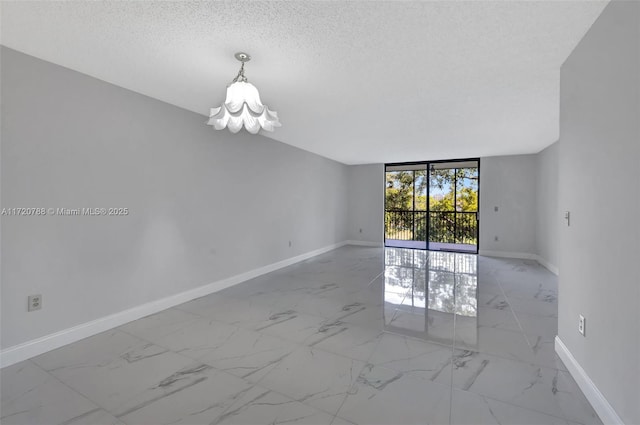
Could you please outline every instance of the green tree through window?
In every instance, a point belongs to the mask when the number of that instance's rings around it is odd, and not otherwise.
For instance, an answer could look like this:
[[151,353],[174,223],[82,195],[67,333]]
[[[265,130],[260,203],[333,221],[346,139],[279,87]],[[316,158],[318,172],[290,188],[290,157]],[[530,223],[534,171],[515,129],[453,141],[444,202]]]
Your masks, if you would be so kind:
[[[386,196],[385,233],[387,239],[414,240],[425,241],[427,237],[427,224],[426,215],[428,210],[430,217],[430,229],[429,236],[431,242],[477,244],[477,223],[475,214],[460,214],[464,213],[476,213],[478,209],[478,168],[434,168],[429,171],[424,170],[390,171],[386,173]],[[430,194],[427,206],[427,184]]]

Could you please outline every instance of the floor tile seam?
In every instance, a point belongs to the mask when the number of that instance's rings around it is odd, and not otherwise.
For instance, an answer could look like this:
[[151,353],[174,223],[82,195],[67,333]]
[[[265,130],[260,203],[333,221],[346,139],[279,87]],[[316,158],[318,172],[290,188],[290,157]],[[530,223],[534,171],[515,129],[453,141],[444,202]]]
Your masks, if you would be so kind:
[[[512,317],[508,319],[511,320],[513,324],[509,324],[504,322],[492,325],[487,325],[483,324],[478,326],[478,328],[494,329],[499,331],[514,332],[526,333],[518,324],[516,320]],[[513,312],[509,312],[509,316],[513,316]]]
[[[381,363],[371,363],[375,367],[380,367],[394,371],[410,378],[431,383],[437,385],[462,391],[464,390],[451,382],[448,384],[444,384],[422,376],[418,375],[413,371],[402,370],[392,365]],[[564,373],[569,373],[565,370],[552,368],[546,366],[524,362],[510,358],[500,357],[500,359],[521,363],[536,368],[541,368]],[[452,366],[451,358],[444,367]],[[494,357],[499,357],[486,353],[480,353],[486,355],[490,355]],[[454,368],[452,367],[452,374]]]
[[[244,328],[242,329],[249,330],[271,337],[279,338],[285,341],[297,344],[312,348],[304,343],[314,334],[312,334],[304,338],[302,342],[293,338],[291,338],[285,335],[281,336],[270,332],[271,327],[267,328],[258,330],[250,328]],[[324,319],[317,323],[319,326],[317,328],[321,327],[321,325],[330,319]],[[321,318],[317,316],[314,316],[314,318]],[[309,316],[311,315],[306,315]],[[276,326],[278,325],[273,325]]]
[[[214,366],[210,364],[200,360],[195,360],[195,362],[205,365],[214,370],[215,375],[223,374],[228,376],[234,379],[238,379],[242,381],[249,386],[243,392],[245,393],[251,391],[254,387],[259,386],[257,382],[253,383],[244,378],[230,373],[224,370]],[[219,418],[230,408],[234,405],[232,401],[220,414],[216,416],[215,421],[212,423],[217,423],[217,420]],[[124,414],[119,416],[112,412],[107,412],[128,425],[130,424],[123,419]],[[291,399],[291,397],[279,393],[266,387],[262,386],[260,387],[266,390],[275,392],[287,398]],[[131,397],[134,397],[149,389],[147,388],[141,392],[136,394]],[[195,387],[196,388],[201,383],[197,383]],[[192,360],[195,359],[183,356]],[[156,401],[160,401],[163,397]],[[135,425],[133,423],[129,425]]]
[[565,369],[560,369],[556,367],[552,367],[541,364],[531,362],[518,359],[504,355],[499,354],[491,352],[488,352],[484,350],[481,351],[476,349],[463,348],[459,348],[459,350],[464,350],[471,351],[479,354],[486,355],[506,360],[520,363],[535,367],[541,367],[546,369],[555,370],[562,372],[569,372]]
[[[252,385],[254,385],[264,378],[264,376],[259,380],[254,383],[252,383],[243,377],[231,374],[225,370],[213,365],[209,362],[205,361],[204,356],[200,357],[192,357],[183,353],[174,350],[167,347],[142,338],[135,335],[131,335],[141,339],[146,342],[168,350],[167,352],[171,352],[171,353],[188,360],[198,365],[205,365],[214,370],[218,373],[222,373],[242,380],[247,382]],[[299,347],[297,347],[288,353],[285,357],[289,355]],[[111,412],[108,412],[114,416],[116,415]],[[176,372],[180,370],[182,369],[177,369]],[[283,358],[281,361],[285,359]]]
[[[277,335],[265,331],[265,329],[255,329],[256,324],[248,324],[250,325],[240,324],[228,323],[221,320],[206,316],[202,316],[198,319],[204,319],[225,325],[241,329],[247,331],[263,334],[272,337],[279,338],[285,341],[299,344],[299,341],[285,336]],[[329,318],[317,315],[300,312],[296,312],[314,319],[318,319],[318,325],[329,321],[334,318],[329,316]],[[347,322],[344,322],[350,325],[361,328],[367,328],[365,327]],[[181,330],[177,330],[165,336],[172,335]],[[141,338],[134,334],[132,335]],[[273,325],[277,327],[277,324]]]
[[517,323],[519,328],[531,350],[533,351],[533,347],[529,339],[525,333],[523,328],[511,305],[502,285],[498,279],[495,280],[498,284],[503,294],[503,296],[509,307],[510,311],[512,315],[515,319]]
[[[240,392],[247,393],[257,386],[257,383],[252,383],[243,378],[231,374],[219,369],[215,368],[217,373],[223,373],[237,379],[240,379],[250,385],[247,389]],[[218,414],[216,416],[213,421],[210,422],[210,424],[217,424],[222,416],[233,406],[234,402],[232,401],[227,407]],[[126,422],[127,425],[138,425],[136,424],[130,423]],[[122,418],[117,418],[122,421],[125,422]],[[269,389],[265,388],[267,391],[273,391]],[[207,365],[210,366],[212,365]]]
[[[426,378],[415,374],[411,371],[404,371],[385,365],[369,364],[370,366],[388,370],[402,376],[410,381],[420,382],[434,387],[438,387],[442,390],[448,390],[452,387],[449,384],[441,382],[435,381],[430,378]],[[447,367],[451,365],[450,361],[443,366]],[[453,389],[457,389],[455,386]]]
[[[541,314],[537,314],[524,311],[514,308],[510,300],[515,298],[505,294],[501,295],[509,306],[510,311],[515,318],[519,321],[518,316],[529,316],[533,318],[540,319],[554,319],[557,321],[558,317],[556,312],[556,315]],[[481,309],[504,311],[506,310],[488,306],[481,306],[483,307],[478,307],[478,309],[483,308]],[[532,336],[541,336],[539,335],[534,335],[530,333],[522,331]],[[506,328],[498,328],[496,329],[513,330]],[[539,301],[537,302],[543,303],[543,301]],[[489,327],[482,325],[480,326]],[[556,309],[557,311],[557,304]]]
[[358,374],[351,383],[343,400],[339,407],[336,411],[335,415],[332,421],[332,424],[338,414],[341,410],[346,402],[346,401],[350,394],[351,389],[356,385],[357,380],[367,366],[370,365],[375,366],[370,362],[373,355],[378,348],[381,342],[382,337],[384,333],[384,329],[376,338],[377,340],[375,346],[371,351],[368,357],[363,366]]
[[[549,341],[553,342],[557,335],[557,331],[553,333],[552,337],[548,337],[544,335],[536,334],[532,332],[525,331],[521,321],[516,312],[512,310],[512,313],[516,319],[521,332],[524,336],[529,346],[532,350],[535,345],[531,343],[532,339],[535,340],[539,338],[542,340]],[[556,320],[556,328],[557,326],[557,317]],[[551,338],[551,340],[548,339]]]
[[[443,387],[448,389],[453,386],[448,383],[444,383],[438,382],[432,379],[433,378],[428,378],[418,375],[415,370],[403,370],[394,366],[383,363],[369,363],[371,366],[380,368],[387,369],[408,378],[412,380],[423,381],[434,385]],[[444,363],[442,367],[443,369],[453,364],[452,363],[451,358],[448,358]]]
[[[188,314],[189,315],[194,316],[193,319],[196,319],[200,317],[199,315],[193,312],[180,309],[177,308],[180,306],[188,303],[190,302],[185,302],[174,306],[168,307],[164,309],[159,311],[140,318],[138,319],[132,320],[134,321],[141,320],[154,316],[167,312],[171,310],[174,310],[180,313]],[[120,327],[132,322],[132,321],[131,321],[119,326]]]
[[450,389],[449,400],[449,425],[452,425],[453,403],[454,385],[454,371],[453,360],[455,355],[456,349],[456,320],[457,314],[455,314],[456,309],[457,305],[457,290],[456,292],[457,284],[454,278],[453,292],[454,290],[454,303],[453,326],[452,344],[451,347],[452,351],[451,356],[449,363],[450,367],[450,378],[449,385]]
[[[355,328],[356,331],[363,331],[366,333],[374,334],[371,338],[366,339],[362,342],[353,344],[352,347],[357,347],[362,346],[373,340],[378,340],[383,335],[384,331],[377,328],[369,328],[347,322],[342,322],[349,326],[341,330],[321,339],[318,341],[310,341],[318,332],[307,337],[302,343],[304,345],[310,348],[314,348],[317,347],[322,349],[321,345],[326,341],[331,340],[335,336],[342,334],[344,330],[352,330]],[[307,342],[308,340],[310,344],[314,345],[308,345]],[[361,359],[354,359],[356,360],[365,361]],[[368,357],[370,359],[371,352]],[[329,351],[324,349],[322,350]],[[377,342],[376,345],[377,348]]]
[[[321,287],[317,288],[313,286],[289,287],[285,287],[277,286],[273,287],[267,286],[260,291],[254,293],[244,294],[241,295],[232,293],[230,294],[219,294],[226,297],[236,299],[248,296],[255,296],[260,295],[263,293],[288,292],[294,292],[317,289],[324,289]],[[320,284],[331,284],[338,285],[340,283],[333,281],[337,279],[331,279],[331,281],[314,279],[312,280],[304,281],[304,278],[300,278],[301,283]]]
[[336,414],[331,424],[332,425],[336,421],[334,420],[339,419],[350,424],[357,425],[367,425],[365,424],[359,424],[351,420],[345,418],[337,414]]
[[[139,339],[146,343],[154,345],[167,350],[173,353],[185,358],[190,359],[195,361],[199,361],[199,360],[184,354],[164,345],[157,343],[128,331],[122,329],[116,328],[115,330],[121,332]],[[246,330],[238,326],[229,324],[213,319],[205,318],[206,319],[220,323],[227,326],[231,326],[237,329],[234,332],[234,333],[238,330]],[[179,329],[162,336],[163,339],[174,334],[181,331],[183,329]]]
[[533,320],[546,319],[554,319],[556,322],[558,318],[556,314],[556,316],[541,315],[533,314],[513,309],[513,313],[517,318],[519,315],[519,319],[523,319],[530,318]]
[[[376,365],[372,364],[373,367],[378,367],[383,369],[387,369],[394,372],[411,381],[422,383],[426,383],[437,389],[447,391],[451,390],[451,386],[447,384],[435,381],[415,375],[409,372],[405,372],[386,366],[380,365]],[[342,419],[349,420],[339,415],[339,410],[336,415]],[[458,388],[453,387],[454,391]],[[366,364],[362,369],[366,368]]]
[[[263,331],[255,329],[256,324],[255,323],[247,325],[239,323],[232,323],[226,322],[220,319],[209,316],[200,315],[200,319],[204,319],[214,321],[221,324],[236,327],[245,330],[250,331],[257,332],[261,333]],[[295,311],[297,313],[302,314],[313,318],[322,319],[320,323],[321,323],[329,319],[321,316]],[[280,337],[281,339],[290,340],[289,338]],[[268,336],[270,334],[264,333]],[[273,325],[277,327],[277,324]],[[276,314],[275,312],[271,314]],[[265,321],[259,322],[261,323]],[[170,333],[173,334],[174,332]]]
[[450,348],[449,347],[454,343],[448,344],[444,344],[438,341],[433,341],[424,339],[410,335],[406,335],[398,332],[395,332],[387,330],[383,330],[382,332],[391,335],[409,338],[410,340],[418,342],[430,344],[434,344],[440,347]]
[[[534,363],[503,356],[496,354],[492,353],[482,352],[475,350],[465,349],[466,351],[470,351],[487,356],[494,357],[502,360],[506,360],[512,362],[517,363],[531,367],[544,369],[550,371],[560,372],[564,373],[568,373],[568,371],[554,367],[547,366]],[[461,351],[464,348],[460,348]]]
[[[328,310],[330,308],[335,311],[331,312],[331,317],[335,317],[341,313],[345,313],[348,311],[343,309],[346,307],[364,307],[369,310],[378,310],[383,307],[382,298],[379,302],[374,300],[356,300],[355,298],[339,297],[336,297],[329,298],[313,298],[314,303],[318,302],[322,303],[323,302],[329,301],[333,303],[332,307],[327,307]],[[303,314],[319,315],[319,313],[305,313]],[[305,302],[309,302],[309,300],[304,300]]]
[[[465,391],[487,398],[511,405],[520,408],[526,409],[564,420],[564,421],[569,422],[579,423],[579,421],[570,418],[566,416],[565,412],[560,403],[555,400],[553,401],[557,406],[563,416],[553,415],[548,412],[525,406],[520,405],[510,402],[501,399],[494,396],[487,395],[478,391],[475,391],[470,388],[465,390],[464,388],[455,388],[460,391]],[[568,372],[552,368],[542,366],[534,365],[530,365],[535,367],[554,370],[557,372],[566,373],[568,374]]]
[[[129,351],[145,344],[150,344],[164,349],[168,352],[172,352],[178,354],[169,348],[155,343],[147,339],[134,334],[128,331],[116,327],[102,332],[92,336],[97,336],[106,333],[120,333],[135,338],[139,340],[133,345],[129,347]],[[84,340],[91,338],[92,337],[88,337],[78,341],[63,346],[58,349],[71,347],[79,343]],[[37,364],[33,357],[27,361],[30,361],[41,369],[48,373],[50,373],[47,370]],[[57,350],[57,349],[42,354],[36,357],[47,355],[47,354]],[[120,354],[115,357],[120,358]]]
[[[529,407],[527,407],[503,400],[494,396],[485,395],[485,394],[468,389],[468,390],[457,388],[458,391],[466,392],[472,394],[479,396],[483,398],[488,399],[509,405],[516,408],[538,413],[568,422],[572,422],[578,424],[585,425],[581,422],[573,419],[552,414],[547,411],[545,411]],[[560,403],[556,403],[563,414],[564,416],[564,411]]]
[[354,373],[354,377],[348,388],[343,400],[338,409],[333,413],[329,411],[313,405],[309,403],[305,400],[299,400],[292,397],[277,390],[272,389],[259,383],[269,375],[275,371],[275,368],[265,375],[258,381],[254,385],[275,393],[302,404],[306,406],[329,415],[335,417],[343,405],[349,395],[349,391],[367,365],[366,363],[360,360],[350,359],[350,360],[359,362],[364,363],[357,373]]
[[546,274],[541,274],[537,275],[532,271],[526,271],[524,272],[518,272],[511,274],[500,273],[495,275],[496,278],[502,279],[505,283],[515,285],[520,285],[522,284],[517,282],[524,282],[528,284],[534,284],[539,285],[542,287],[551,287],[548,289],[553,289],[553,287],[557,286],[557,277],[549,272]]
[[[323,352],[323,353],[332,355],[340,357],[347,360],[360,362],[365,363],[365,367],[367,363],[367,362],[363,360],[350,357],[344,354],[338,353],[333,352],[323,348],[320,348],[316,346],[310,346],[298,343],[301,347],[306,348],[312,350],[317,350]],[[376,337],[377,338],[380,336]]]
[[[344,291],[344,293],[332,293],[333,290],[326,291],[319,294],[308,294],[308,297],[317,297],[321,299],[331,301],[340,300],[349,297],[354,297],[361,294],[373,294],[369,289],[371,285],[367,284],[368,286],[361,287],[341,286],[333,289],[338,289]],[[303,300],[307,299],[305,297]]]
[[[364,363],[363,369],[359,372],[361,373],[364,368],[368,365],[372,364],[370,361],[374,353],[375,353],[379,346],[381,342],[382,337],[386,331],[382,330],[375,337],[376,340],[375,345],[373,348],[370,352],[366,360],[364,360],[365,365]],[[357,376],[356,379],[357,381]]]
[[[337,415],[333,415],[333,416],[330,423],[329,424],[329,425],[333,425],[336,420],[337,417],[338,419],[338,416]],[[341,417],[340,419],[342,419]]]
[[[553,318],[558,319],[557,314],[555,315],[551,315],[539,314],[531,313],[517,309],[516,309],[512,307],[514,312],[517,314],[521,314],[535,317],[548,319]],[[478,307],[484,309],[489,309],[501,311],[505,311],[502,309],[494,307],[486,306],[482,306],[484,307]]]
[[[524,331],[519,329],[505,328],[495,327],[482,325],[478,325],[478,328],[494,329],[495,330],[502,331],[510,333],[518,334],[522,334],[529,337],[536,338],[540,337],[541,338],[546,338],[542,335]],[[544,339],[549,342],[554,342],[555,336],[555,335],[549,339]]]
[[[333,319],[337,320],[341,320],[344,318],[349,317],[349,315],[342,317],[338,317],[342,314],[339,313],[344,313],[345,311],[344,310],[340,310],[335,313],[329,317],[323,316],[317,314],[300,311],[294,309],[295,312],[300,314],[314,318],[318,318],[323,319],[321,323],[324,322],[329,321]],[[360,312],[360,311],[357,312],[353,314],[356,314]],[[346,303],[343,307],[347,305]]]
[[[189,313],[200,317],[201,318],[207,318],[207,317],[200,313],[192,310],[184,309],[186,308],[181,308],[182,304],[179,305],[171,307],[172,308],[178,310],[182,312]],[[158,313],[164,311],[166,310],[163,310]],[[182,303],[185,304],[187,303]]]
[[[248,391],[252,389],[256,384],[249,381],[242,377],[234,375],[224,370],[210,364],[200,359],[192,357],[179,353],[168,348],[154,343],[149,341],[152,344],[166,349],[173,354],[177,355],[195,364],[200,365],[204,365],[213,370],[216,375],[223,374],[231,377],[235,379],[239,379],[243,381],[249,385]],[[118,414],[118,412],[112,411],[94,401],[100,407],[114,417],[128,425],[129,425],[129,422],[126,422],[122,417],[127,415]],[[144,392],[149,390],[151,388],[147,388],[135,394],[130,398],[134,398],[140,394]],[[184,368],[177,368],[173,373],[178,372]]]
[[[338,284],[337,279],[342,278],[342,276],[339,276],[335,278],[311,278],[303,276],[299,276],[295,277],[292,277],[292,279],[298,279],[309,283],[316,282],[314,283],[329,284]],[[343,273],[341,272],[334,272],[337,273]],[[324,273],[326,272],[321,272]],[[347,277],[349,276],[344,276]]]
[[511,269],[504,269],[498,270],[498,274],[502,275],[506,277],[525,276],[531,279],[543,279],[546,281],[552,281],[558,278],[557,276],[542,266],[538,265],[533,266],[527,266],[525,270]]
[[[322,319],[320,323],[324,322],[330,319],[325,317],[313,314],[306,313],[301,311],[295,310],[295,305],[292,309],[295,313],[310,317],[316,319]],[[271,312],[270,310],[271,315],[276,314],[283,313],[279,311],[277,312]],[[272,326],[276,326],[280,323],[277,323]],[[259,332],[259,330],[253,329],[254,331]],[[243,327],[240,325],[235,325],[238,326]],[[267,320],[269,320],[268,317]],[[283,310],[286,311],[288,310]]]
[[[495,282],[499,287],[505,300],[507,303],[511,312],[517,323],[521,333],[524,337],[527,343],[533,354],[536,354],[533,351],[533,347],[526,333],[525,333],[521,323],[512,306],[509,298],[503,288],[502,283],[498,277],[495,277]],[[527,364],[531,366],[552,370],[558,372],[562,372],[556,368],[549,368],[544,366],[533,364],[529,362],[523,362],[518,360],[510,359],[508,360],[512,361]],[[564,413],[563,409],[560,406],[560,410],[565,417],[560,419],[567,421],[569,420]],[[453,366],[452,369],[452,381],[451,383],[453,387]],[[453,390],[452,392],[451,407],[453,403]],[[455,329],[455,314],[454,316],[454,331]],[[454,346],[455,344],[455,336],[454,338]],[[499,356],[493,355],[496,357],[501,357]],[[490,355],[489,353],[484,355]],[[540,412],[543,413],[547,412]],[[451,421],[451,415],[450,418]]]
[[[529,289],[524,290],[521,288],[517,288],[509,287],[508,284],[502,287],[505,293],[509,295],[509,297],[514,298],[517,303],[517,301],[530,302],[544,302],[541,298],[536,298],[537,290]],[[549,294],[544,295],[552,295],[557,298],[557,290],[551,289],[542,289],[543,292],[549,292]]]
[[[510,303],[510,308],[514,311],[526,316],[531,316],[545,318],[554,318],[557,316],[547,315],[549,314],[529,313],[521,309],[513,307]],[[501,308],[497,306],[490,306],[485,304],[477,306],[479,310],[492,310],[506,312],[506,308]],[[513,298],[508,295],[503,301],[509,303]],[[531,309],[528,310],[531,311]]]
[[537,288],[548,289],[550,290],[557,286],[557,283],[547,281],[546,279],[533,276],[530,275],[530,272],[520,272],[516,274],[508,275],[503,273],[495,275],[495,279],[501,280],[506,286],[516,288],[520,288],[524,285],[532,286],[533,284]]
[[369,282],[365,287],[367,287],[367,288],[381,276],[383,276],[385,271],[383,267],[383,270],[377,275],[372,279]]
[[[56,376],[46,370],[37,364],[31,359],[25,360],[40,370],[44,372],[51,378],[56,382],[62,385],[74,393],[95,406],[96,407],[107,412],[110,416],[117,417],[111,411],[104,406],[99,403],[88,396],[75,389],[65,382]],[[82,413],[85,414],[89,412],[89,411]]]
[[[294,348],[284,356],[276,363],[275,363],[274,367],[253,383],[255,384],[253,385],[257,385],[259,384],[269,375],[288,357],[293,353],[302,348],[309,348],[300,343],[296,342],[293,342]],[[292,397],[286,396],[290,399]],[[245,380],[247,380],[244,378],[240,378]],[[286,340],[288,341],[286,342],[292,342],[290,341]]]
[[[385,325],[390,325],[397,319],[395,318],[400,316],[398,315],[403,313],[403,310],[400,310],[402,309],[396,307],[393,311],[393,316],[392,314],[391,319],[388,323],[388,324],[385,321]],[[386,318],[386,316],[383,311],[383,318]],[[400,335],[399,332],[398,335]]]
[[[306,294],[302,299],[298,300],[294,306],[289,308],[292,310],[300,314],[303,314],[309,316],[320,318],[327,320],[333,317],[327,317],[312,313],[308,313],[304,311],[295,310],[295,308],[299,303],[303,301],[307,301],[308,299],[312,299],[318,295],[316,294]],[[267,304],[262,305],[258,304],[257,307],[269,309],[270,314],[274,310],[278,310],[271,307],[274,307]],[[334,315],[339,313],[341,311],[337,311]],[[323,299],[325,297],[317,297]]]
[[338,418],[338,413],[340,412],[347,400],[347,399],[351,394],[352,388],[355,386],[358,379],[365,367],[367,367],[368,362],[367,364],[366,362],[360,370],[358,374],[351,383],[348,388],[346,394],[345,394],[343,399],[335,413],[332,422],[334,421],[337,416]]
[[[152,341],[129,330],[122,329],[122,327],[134,322],[136,321],[133,321],[126,324],[113,329],[115,330],[124,333],[130,336],[134,337],[151,344],[159,346],[163,348],[170,349]],[[162,336],[162,338],[172,335],[180,331],[185,328],[181,328],[174,331],[168,333]],[[193,319],[193,321],[198,321],[204,318],[198,317]],[[137,319],[140,320],[142,319]]]
[[[341,321],[348,317],[336,317],[337,315],[330,317],[326,317],[314,314],[311,314],[295,310],[295,312],[314,319],[320,319],[319,324],[323,324],[327,322],[336,321]],[[256,332],[263,333],[264,329],[258,330],[238,324],[239,325],[230,324],[223,322],[228,325],[239,327],[246,330],[250,330]],[[371,328],[346,321],[343,322],[346,324],[357,328],[368,329],[373,329]],[[277,336],[280,338],[287,341],[299,342],[292,339],[287,338],[283,336]],[[264,332],[267,335],[272,336],[271,334]],[[276,326],[279,324],[275,324],[272,326]],[[216,321],[220,322],[219,320]]]

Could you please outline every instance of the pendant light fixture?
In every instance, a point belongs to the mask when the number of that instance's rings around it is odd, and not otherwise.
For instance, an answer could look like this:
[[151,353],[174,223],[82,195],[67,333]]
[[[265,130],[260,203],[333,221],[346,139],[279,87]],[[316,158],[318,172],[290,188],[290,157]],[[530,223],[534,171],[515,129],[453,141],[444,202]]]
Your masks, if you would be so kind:
[[225,102],[219,107],[210,109],[210,118],[207,123],[217,130],[222,130],[227,127],[233,133],[237,133],[243,126],[252,134],[257,134],[261,128],[267,131],[273,131],[275,127],[281,127],[278,117],[277,112],[269,110],[267,106],[262,104],[257,88],[247,80],[244,74],[244,66],[251,58],[249,54],[240,52],[235,54],[235,58],[241,62],[240,70],[227,89]]

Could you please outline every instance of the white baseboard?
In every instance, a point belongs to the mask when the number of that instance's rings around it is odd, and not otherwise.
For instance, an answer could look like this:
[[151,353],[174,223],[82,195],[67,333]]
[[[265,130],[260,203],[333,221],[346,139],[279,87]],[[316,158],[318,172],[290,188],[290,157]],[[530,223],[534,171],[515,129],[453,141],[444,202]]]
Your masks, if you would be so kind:
[[366,241],[354,240],[349,240],[345,242],[347,243],[345,244],[352,245],[361,246],[378,247],[382,247],[385,245],[381,242]]
[[557,266],[551,263],[542,257],[538,255],[536,255],[536,259],[539,263],[550,271],[557,276],[559,276],[559,270]]
[[0,369],[8,366],[102,332],[180,304],[221,290],[228,287],[330,251],[348,244],[347,240],[293,257],[199,287],[160,299],[123,311],[88,322],[19,344],[0,351]]
[[555,336],[555,350],[558,355],[565,365],[567,369],[578,385],[597,414],[605,425],[624,425],[621,419],[581,366],[576,360],[571,353],[558,336]]
[[479,250],[478,255],[484,256],[506,258],[528,259],[536,261],[546,268],[555,275],[559,275],[559,270],[557,266],[549,262],[542,257],[536,254],[529,253],[515,252],[501,251]]

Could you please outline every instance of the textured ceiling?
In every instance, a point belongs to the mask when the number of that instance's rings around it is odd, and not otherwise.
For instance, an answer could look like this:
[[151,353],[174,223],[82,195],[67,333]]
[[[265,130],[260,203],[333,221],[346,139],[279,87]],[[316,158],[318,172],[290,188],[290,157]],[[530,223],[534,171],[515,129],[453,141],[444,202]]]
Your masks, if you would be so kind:
[[559,68],[608,2],[582,0],[578,1],[550,1],[294,2],[131,1],[109,2],[2,2],[1,41],[3,45],[201,114],[223,102],[226,86],[239,70],[233,53],[244,50],[254,57],[246,66],[246,76],[259,88],[263,102],[278,112],[283,126],[267,136],[348,164],[424,160],[537,152],[557,140],[559,127]]

